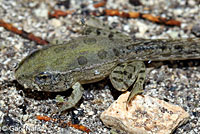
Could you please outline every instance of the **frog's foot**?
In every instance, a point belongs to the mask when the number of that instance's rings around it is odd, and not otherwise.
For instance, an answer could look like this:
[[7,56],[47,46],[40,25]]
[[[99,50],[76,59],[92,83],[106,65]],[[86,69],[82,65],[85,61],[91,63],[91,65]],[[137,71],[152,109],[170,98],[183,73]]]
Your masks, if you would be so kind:
[[[145,70],[146,72],[145,66],[143,62],[141,62],[141,65],[140,70],[138,74],[137,78],[134,84],[133,85],[131,92],[127,100],[126,108],[128,111],[128,106],[132,105],[131,104],[131,101],[134,100],[135,96],[136,98],[136,95],[143,93],[143,88],[144,82],[146,75]],[[144,97],[143,94],[142,97]]]
[[56,112],[56,113],[58,112],[62,112],[64,111],[72,108],[75,107],[75,106],[79,101],[82,97],[84,89],[83,88],[79,82],[76,82],[72,87],[73,90],[72,93],[68,98],[68,100],[61,103],[62,105]]
[[114,88],[120,91],[125,91],[133,85],[131,92],[127,100],[127,106],[131,104],[131,102],[135,97],[138,94],[143,92],[143,86],[145,78],[145,66],[143,62],[139,61],[131,61],[133,62],[129,62],[118,65],[112,72],[110,75],[110,79],[112,84]]
[[107,38],[112,38],[112,39],[116,38],[124,40],[126,39],[128,40],[132,40],[131,37],[125,34],[120,32],[115,29],[111,29],[111,27],[110,27],[95,17],[89,17],[85,22],[83,19],[82,23],[83,25],[83,29],[81,33],[82,35],[95,36],[99,36]]

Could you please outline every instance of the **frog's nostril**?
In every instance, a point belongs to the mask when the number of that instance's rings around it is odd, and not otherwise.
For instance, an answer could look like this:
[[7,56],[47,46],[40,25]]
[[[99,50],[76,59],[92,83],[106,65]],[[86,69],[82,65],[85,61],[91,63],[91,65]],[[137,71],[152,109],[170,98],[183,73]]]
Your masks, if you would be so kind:
[[21,80],[25,79],[25,75],[23,74],[16,76],[16,79]]

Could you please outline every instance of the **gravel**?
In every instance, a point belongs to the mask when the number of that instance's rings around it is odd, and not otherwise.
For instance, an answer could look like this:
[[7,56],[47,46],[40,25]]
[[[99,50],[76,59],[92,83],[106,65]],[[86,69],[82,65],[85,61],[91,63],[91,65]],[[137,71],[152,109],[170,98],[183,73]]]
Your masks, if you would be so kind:
[[[106,134],[110,134],[110,129],[104,126],[99,118],[101,113],[113,102],[120,93],[113,88],[108,80],[83,86],[86,90],[83,98],[78,106],[62,115],[51,115],[53,108],[56,107],[55,96],[59,94],[65,96],[66,92],[58,93],[38,92],[25,89],[16,82],[13,70],[17,63],[18,63],[33,50],[43,47],[23,38],[0,27],[0,105],[0,114],[1,132],[9,133],[15,130],[7,128],[15,128],[16,133],[62,133],[81,134],[83,132],[70,127],[62,128],[59,122],[48,121],[50,122],[40,121],[36,119],[36,115],[44,115],[61,119],[65,121],[70,121],[84,125],[91,129],[94,134],[102,133]],[[56,1],[52,0],[45,0],[41,1],[37,0],[0,0],[0,18],[7,22],[11,23],[18,28],[34,34],[44,39],[51,40],[59,37],[60,40],[70,40],[71,37],[76,37],[80,36],[79,32],[81,27],[76,25],[85,15],[81,15],[81,11],[94,10],[92,6],[93,1],[84,0],[80,2],[79,0],[70,1],[70,5],[61,6],[60,4],[56,6]],[[200,94],[200,64],[199,60],[187,60],[185,61],[179,61],[159,63],[145,63],[149,66],[145,85],[145,94],[165,100],[182,107],[190,114],[190,118],[189,122],[176,130],[173,134],[197,134],[200,130],[200,106],[199,102]],[[181,27],[170,27],[153,23],[146,20],[138,19],[130,19],[115,17],[109,17],[103,16],[98,18],[117,29],[130,35],[140,38],[178,38],[195,37],[196,30],[193,28],[199,23],[200,17],[200,7],[198,1],[192,0],[180,0],[174,1],[156,0],[141,0],[142,6],[134,6],[127,0],[108,0],[106,8],[116,8],[125,11],[138,11],[144,13],[149,13],[158,16],[176,19],[182,22]],[[47,15],[47,11],[51,11],[54,9],[60,9],[65,10],[65,7],[72,9],[79,9],[77,13],[56,19],[48,19]],[[101,7],[97,10],[105,9]]]

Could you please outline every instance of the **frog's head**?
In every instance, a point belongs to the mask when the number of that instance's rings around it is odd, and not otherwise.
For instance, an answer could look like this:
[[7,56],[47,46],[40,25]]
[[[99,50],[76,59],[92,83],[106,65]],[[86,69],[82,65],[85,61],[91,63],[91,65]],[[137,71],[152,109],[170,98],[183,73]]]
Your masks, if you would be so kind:
[[36,52],[33,52],[28,56],[25,58],[16,66],[15,71],[15,77],[18,82],[26,88],[28,88],[35,89],[35,85],[34,87],[33,84],[32,77],[34,73],[34,64],[30,63],[31,59],[32,61],[31,57],[38,51],[34,51]]
[[15,77],[18,82],[26,88],[30,88],[31,89],[41,91],[50,91],[54,92],[66,90],[66,83],[65,83],[62,81],[61,80],[63,76],[59,73],[54,71],[47,71],[51,69],[49,69],[44,65],[47,65],[43,62],[40,61],[45,61],[41,55],[40,57],[40,51],[35,51],[33,52],[19,63],[15,70]]
[[[33,72],[32,73],[31,68],[24,68],[23,64],[22,66],[18,67],[15,72],[15,76],[18,82],[26,88],[35,89],[33,90],[43,91],[54,92],[66,90],[66,88],[64,88],[66,84],[60,80],[62,76],[61,74],[53,72]],[[30,70],[30,71],[27,70],[31,69]]]
[[19,65],[15,70],[15,77],[18,82],[26,88],[35,89],[36,88],[33,84],[32,77],[31,73],[28,71],[29,70],[24,67],[26,66],[22,66],[24,65],[20,63]]

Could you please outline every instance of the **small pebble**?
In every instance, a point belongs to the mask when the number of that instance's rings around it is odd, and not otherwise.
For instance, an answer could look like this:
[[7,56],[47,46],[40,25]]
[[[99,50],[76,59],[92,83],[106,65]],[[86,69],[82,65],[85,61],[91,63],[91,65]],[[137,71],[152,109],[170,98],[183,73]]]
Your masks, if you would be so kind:
[[32,11],[34,12],[36,16],[41,17],[48,18],[48,9],[45,3],[41,2],[39,8],[38,8]]
[[59,20],[54,18],[55,19],[51,19],[50,22],[50,24],[54,26],[56,29],[56,27],[60,27],[62,24],[63,23]]
[[200,23],[196,24],[192,27],[192,32],[196,37],[200,37]]
[[[83,18],[89,18],[91,11],[102,12],[105,8],[110,9],[118,9],[121,11],[134,11],[142,13],[149,13],[156,16],[160,16],[182,21],[181,27],[169,27],[161,24],[157,24],[140,18],[132,19],[124,18],[117,16],[101,16],[96,18],[112,26],[117,30],[124,30],[132,36],[141,38],[156,39],[170,38],[170,32],[176,32],[173,36],[178,38],[199,36],[199,28],[191,28],[199,25],[200,11],[199,2],[196,0],[180,0],[174,1],[156,0],[139,0],[145,6],[134,6],[129,2],[132,0],[108,0],[105,7],[95,8],[93,6],[94,0],[69,0],[71,4],[64,7],[61,1],[61,6],[54,0],[47,0],[43,1],[39,0],[19,0],[15,1],[11,0],[0,0],[0,18],[5,21],[14,25],[20,30],[24,30],[38,36],[48,40],[58,37],[61,40],[65,39],[68,40],[73,37],[81,36],[79,32],[82,29],[75,23]],[[0,122],[4,121],[4,116],[8,114],[12,120],[22,123],[22,126],[28,125],[33,126],[40,126],[41,131],[37,133],[73,133],[80,134],[84,132],[69,127],[61,132],[61,128],[60,123],[51,121],[47,122],[38,120],[34,117],[38,115],[45,115],[49,116],[50,110],[57,107],[55,100],[55,94],[59,94],[63,96],[63,94],[46,92],[41,94],[35,91],[26,89],[17,83],[14,74],[12,63],[18,63],[33,50],[44,47],[4,29],[0,26],[0,77],[0,101],[1,108],[0,113]],[[169,67],[168,65],[164,68],[157,67],[149,68],[155,73],[147,73],[147,80],[145,83],[145,94],[159,98],[164,98],[170,102],[181,106],[191,114],[191,118],[185,128],[185,125],[176,130],[174,134],[197,134],[200,130],[200,122],[198,113],[191,113],[200,111],[199,101],[200,73],[198,64],[193,67],[188,67],[182,66],[178,68],[185,77],[181,80],[180,76],[173,73],[177,73],[177,69]],[[103,85],[109,88],[104,88],[95,83],[92,87],[87,87],[90,92],[87,97],[83,97],[74,109],[67,111],[62,115],[55,115],[61,119],[67,122],[72,120],[69,113],[75,109],[75,116],[77,117],[74,122],[78,121],[94,131],[92,133],[101,134],[109,134],[110,130],[98,118],[101,112],[111,105],[114,100],[114,96],[113,92],[115,89],[111,87],[109,81],[106,85],[103,81]],[[65,17],[50,19],[48,17],[48,11],[52,11],[53,9],[57,9],[65,11],[69,6],[69,10],[78,10],[75,14],[69,15]],[[20,95],[27,102],[19,105],[16,101],[18,95]],[[169,92],[170,87],[177,87],[178,88]],[[31,133],[24,130],[17,133]],[[19,94],[19,89],[25,94]],[[25,119],[21,118],[25,115]],[[172,79],[172,74],[174,78]]]
[[94,115],[94,111],[91,111],[87,114],[90,115]]

